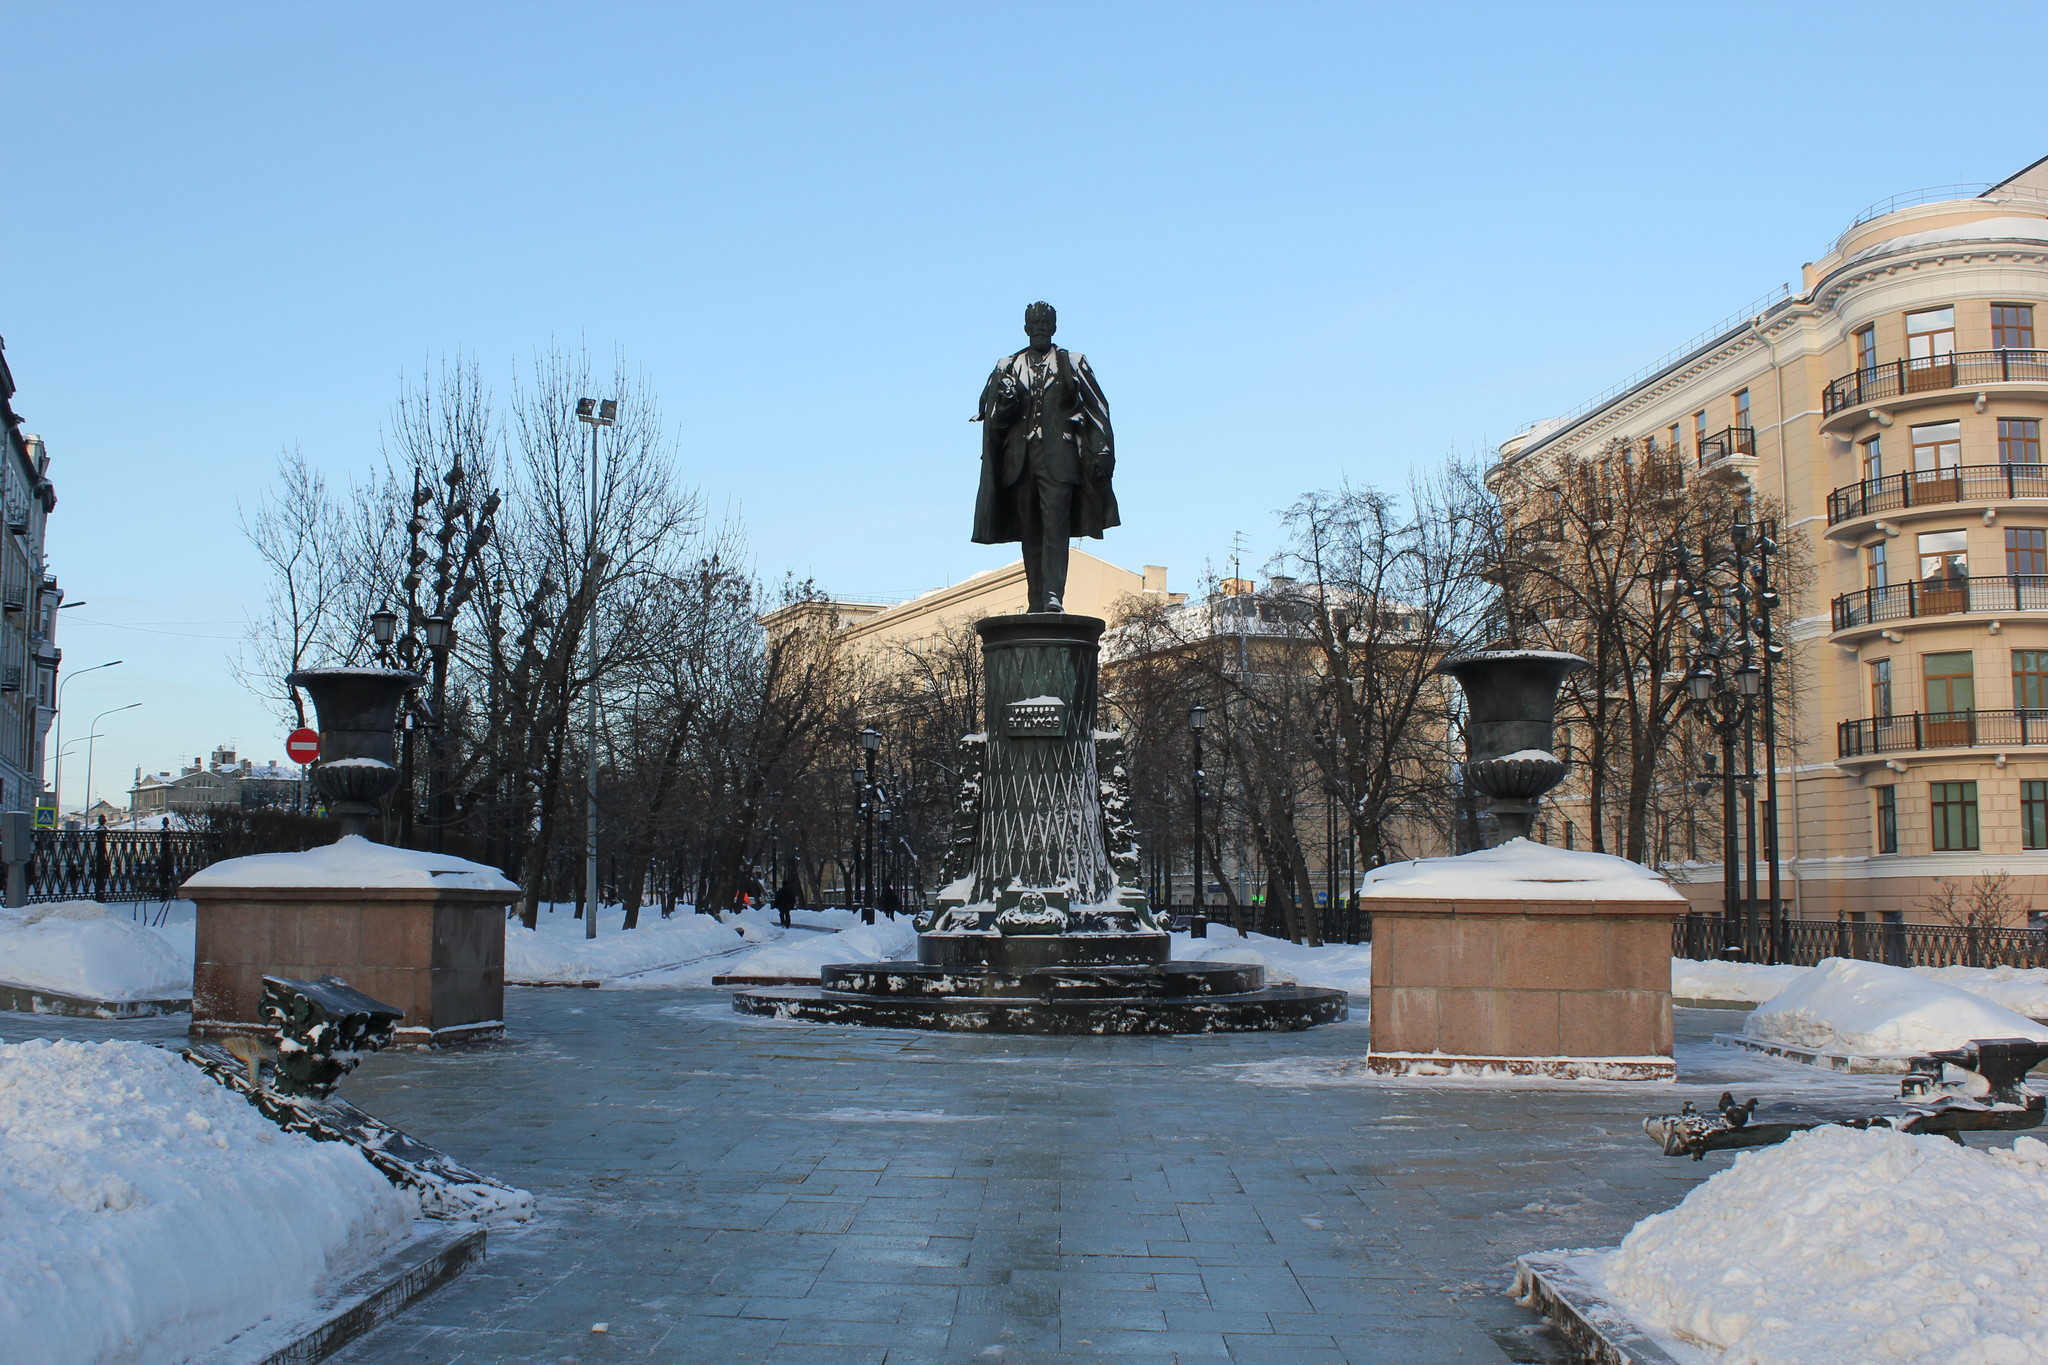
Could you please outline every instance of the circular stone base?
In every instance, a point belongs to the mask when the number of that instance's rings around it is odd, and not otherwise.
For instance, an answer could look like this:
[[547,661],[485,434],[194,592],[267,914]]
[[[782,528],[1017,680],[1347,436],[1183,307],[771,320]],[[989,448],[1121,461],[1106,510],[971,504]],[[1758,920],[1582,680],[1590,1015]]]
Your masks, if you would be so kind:
[[[1050,996],[871,994],[814,987],[765,988],[735,993],[734,1010],[752,1015],[857,1026],[969,1032],[1069,1035],[1157,1035],[1251,1031],[1295,1031],[1348,1018],[1348,997],[1342,990],[1277,985],[1238,993],[1206,996],[1153,994]],[[826,968],[827,973],[885,973],[892,963]],[[1205,964],[1170,964],[1170,973]]]
[[1164,965],[1170,954],[1170,939],[1165,933],[1072,933],[1053,935],[1005,935],[971,932],[954,933],[934,932],[919,936],[919,960],[923,964],[955,968],[983,968],[1018,971],[1059,966]]

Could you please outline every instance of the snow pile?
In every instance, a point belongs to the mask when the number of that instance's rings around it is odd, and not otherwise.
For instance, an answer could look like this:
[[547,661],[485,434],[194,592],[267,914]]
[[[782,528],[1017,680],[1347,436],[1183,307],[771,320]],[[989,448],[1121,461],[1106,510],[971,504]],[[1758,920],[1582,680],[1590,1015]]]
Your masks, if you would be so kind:
[[169,1052],[135,1043],[38,1042],[0,1045],[0,1284],[0,1337],[11,1365],[131,1365],[184,1360],[273,1314],[288,1310],[409,1235],[414,1207],[351,1147],[284,1133],[248,1105]]
[[34,905],[20,909],[0,909],[0,981],[96,1000],[111,1001],[189,997],[192,991],[193,963],[189,925],[173,936],[157,932],[92,900],[80,900]]
[[887,961],[914,961],[917,957],[917,936],[908,915],[892,920],[880,916],[874,925],[860,925],[829,934],[792,934],[775,943],[717,965],[718,975],[816,980],[823,965]]
[[519,888],[495,868],[452,856],[399,849],[350,834],[330,845],[298,853],[261,854],[225,860],[200,871],[185,882],[187,888],[275,887],[418,888],[500,891],[516,894]]
[[1639,864],[1611,855],[1558,849],[1517,837],[1492,848],[1454,857],[1423,859],[1386,865],[1367,873],[1358,892],[1363,897],[1435,899],[1643,901],[1683,901],[1683,896],[1661,874]]
[[1972,1039],[2006,1037],[2048,1040],[2048,1028],[1969,992],[1906,970],[1864,961],[1830,957],[1754,1010],[1744,1021],[1743,1032],[1751,1037],[1831,1052],[1864,1055],[1901,1055],[1958,1047]]
[[[612,908],[599,918],[599,936],[586,939],[584,921],[564,913],[541,914],[536,929],[529,930],[515,918],[506,927],[506,981],[511,984],[597,981],[601,983],[744,950],[750,934],[715,917],[690,913],[662,919],[657,911],[643,910],[638,928],[623,930],[623,912]],[[761,922],[758,911],[744,928],[760,939],[782,932]]]
[[1947,967],[1915,967],[1914,973],[1938,982],[1963,989],[2018,1013],[2039,1018],[2048,1016],[2048,970],[2036,968],[1951,966]]
[[1672,994],[1680,998],[1759,1002],[1769,999],[1805,975],[1811,969],[1794,965],[1768,965],[1712,960],[1705,961],[1673,958]]
[[1172,935],[1170,957],[1175,961],[1203,961],[1242,963],[1264,966],[1267,985],[1297,984],[1345,990],[1361,1005],[1370,994],[1371,945],[1330,944],[1314,948],[1258,933],[1247,935],[1231,927],[1212,923],[1206,938],[1196,939],[1183,932]]
[[1731,1168],[1695,1188],[1678,1207],[1640,1222],[1603,1264],[1604,1287],[1647,1328],[1723,1350],[1730,1365],[1875,1365],[1885,1362],[1953,1362],[1957,1365],[2019,1365],[2048,1359],[2048,1144],[2021,1136],[2010,1152],[1964,1148],[1943,1138],[1829,1126],[1738,1156]]

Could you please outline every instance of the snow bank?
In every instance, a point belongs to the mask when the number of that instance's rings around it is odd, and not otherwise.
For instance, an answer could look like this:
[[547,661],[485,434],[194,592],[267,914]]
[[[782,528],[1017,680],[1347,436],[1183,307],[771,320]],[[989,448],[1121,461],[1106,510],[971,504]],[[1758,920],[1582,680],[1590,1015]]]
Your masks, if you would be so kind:
[[1936,1361],[1958,1365],[2023,1365],[2048,1359],[2048,1146],[2021,1136],[2010,1152],[1965,1148],[1938,1137],[1826,1126],[1737,1157],[1732,1167],[1698,1186],[1675,1208],[1639,1222],[1601,1268],[1606,1290],[1652,1330],[1722,1349],[1729,1365],[1860,1365]]
[[917,936],[907,915],[893,920],[879,917],[874,925],[860,925],[829,934],[792,934],[775,943],[717,965],[717,974],[756,977],[816,978],[822,965],[886,961],[914,961],[917,956]]
[[272,887],[425,888],[517,892],[519,888],[495,868],[456,857],[395,848],[349,834],[331,845],[297,853],[261,854],[226,860],[209,866],[187,880],[186,888]]
[[1360,1005],[1370,994],[1371,945],[1330,944],[1313,948],[1262,934],[1245,935],[1232,927],[1211,923],[1207,938],[1196,939],[1183,932],[1172,935],[1171,958],[1176,961],[1206,961],[1254,964],[1265,967],[1267,985],[1294,984],[1341,989],[1349,992]]
[[188,997],[192,993],[193,963],[189,925],[174,934],[163,934],[91,900],[32,905],[18,910],[0,909],[0,981],[103,1001]]
[[1362,896],[1434,899],[1683,901],[1684,897],[1662,875],[1637,863],[1610,855],[1559,849],[1518,838],[1489,849],[1456,856],[1390,864],[1367,873],[1358,892]]
[[1962,966],[1946,967],[1918,967],[1911,969],[1916,974],[1944,984],[1960,988],[2021,1014],[2037,1017],[2048,1017],[2048,970],[2007,967],[1982,968]]
[[1794,965],[1766,965],[1713,960],[1705,961],[1674,958],[1672,991],[1675,997],[1761,1003],[1808,974],[1811,969]]
[[2048,1040],[2048,1028],[1972,993],[1913,972],[1876,963],[1830,957],[1758,1007],[1744,1020],[1743,1033],[1763,1040],[1860,1055],[1897,1055],[1958,1047],[1974,1038],[2011,1037]]
[[[716,917],[688,913],[662,919],[657,911],[643,910],[638,928],[624,930],[622,910],[612,909],[600,916],[598,937],[586,939],[584,922],[566,913],[542,914],[536,929],[529,930],[515,918],[506,926],[506,979],[509,984],[595,980],[599,983],[743,950],[750,940],[739,926],[723,923]],[[756,936],[782,932],[759,924],[748,926]]]
[[265,1317],[288,1309],[409,1235],[413,1206],[351,1147],[284,1133],[246,1104],[170,1053],[138,1043],[31,1042],[0,1046],[0,1284],[0,1336],[10,1365],[157,1365],[208,1350]]

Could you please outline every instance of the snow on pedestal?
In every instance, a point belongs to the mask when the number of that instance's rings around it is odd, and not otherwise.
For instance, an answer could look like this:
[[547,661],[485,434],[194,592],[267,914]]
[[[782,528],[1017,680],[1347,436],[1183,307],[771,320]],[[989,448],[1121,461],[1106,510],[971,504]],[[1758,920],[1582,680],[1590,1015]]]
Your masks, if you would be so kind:
[[1654,1080],[1671,1078],[1671,921],[1686,908],[1684,897],[1657,873],[1622,858],[1557,849],[1515,838],[1495,848],[1455,857],[1393,864],[1368,873],[1359,892],[1374,917],[1371,1068],[1384,1074],[1507,1074]]
[[0,1340],[10,1365],[88,1365],[182,1360],[203,1353],[272,1314],[290,1310],[407,1237],[417,1209],[353,1148],[286,1133],[172,1053],[138,1043],[31,1042],[0,1046],[0,1284]]
[[394,848],[348,835],[332,845],[299,853],[258,855],[219,862],[189,878],[182,890],[197,906],[192,1032],[197,1036],[264,1032],[255,1014],[265,975],[310,979],[333,973],[364,993],[405,1012],[397,1034],[402,1043],[430,1046],[502,1035],[505,940],[503,910],[520,892],[499,870],[461,858]]

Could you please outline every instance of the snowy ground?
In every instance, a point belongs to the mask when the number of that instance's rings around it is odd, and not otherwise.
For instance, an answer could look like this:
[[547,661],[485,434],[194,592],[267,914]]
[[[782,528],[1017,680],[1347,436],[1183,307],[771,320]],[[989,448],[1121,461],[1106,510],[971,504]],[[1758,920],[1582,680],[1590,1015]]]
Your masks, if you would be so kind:
[[167,915],[162,905],[109,907],[87,900],[32,905],[18,910],[0,909],[0,981],[94,1000],[122,1001],[190,996],[192,986],[193,924],[191,902],[174,902]]
[[352,1148],[283,1132],[248,1105],[166,1050],[131,1042],[36,1042],[0,1045],[0,1285],[0,1335],[10,1365],[156,1365],[208,1350],[273,1313],[289,1310],[408,1236],[416,1209]]
[[[1776,966],[1673,958],[1673,993],[1680,998],[1762,1002],[1815,969],[1795,966]],[[1914,975],[1969,991],[2017,1013],[2048,1018],[2048,970],[2007,967],[1980,968],[1958,967],[1911,967]]]
[[1827,1127],[1736,1157],[1732,1166],[1692,1191],[1678,1207],[1639,1222],[1599,1270],[1607,1291],[1647,1327],[1736,1365],[1855,1365],[1936,1361],[1966,1365],[2020,1365],[2048,1360],[2048,1251],[2041,1234],[2048,1221],[2048,1144],[2021,1136],[2009,1151],[1971,1149],[1938,1137]]
[[1172,935],[1171,958],[1176,961],[1216,961],[1258,964],[1265,967],[1268,985],[1290,984],[1341,989],[1351,994],[1356,1005],[1363,1007],[1370,992],[1371,946],[1335,944],[1311,947],[1256,933],[1247,935],[1231,927],[1211,924],[1206,938],[1196,939],[1183,932]]
[[[602,987],[628,989],[710,985],[712,975],[753,970],[742,965],[773,946],[820,948],[819,961],[864,961],[865,945],[841,939],[835,948],[823,947],[839,937],[827,931],[859,927],[859,916],[850,910],[793,910],[791,929],[784,930],[774,910],[757,909],[718,916],[698,915],[686,906],[666,920],[655,910],[643,908],[638,927],[625,931],[622,907],[607,907],[599,916],[597,937],[585,938],[585,923],[566,905],[542,905],[536,929],[528,930],[515,920],[507,924],[506,968],[508,984],[597,983]],[[910,935],[907,917],[894,922]]]

